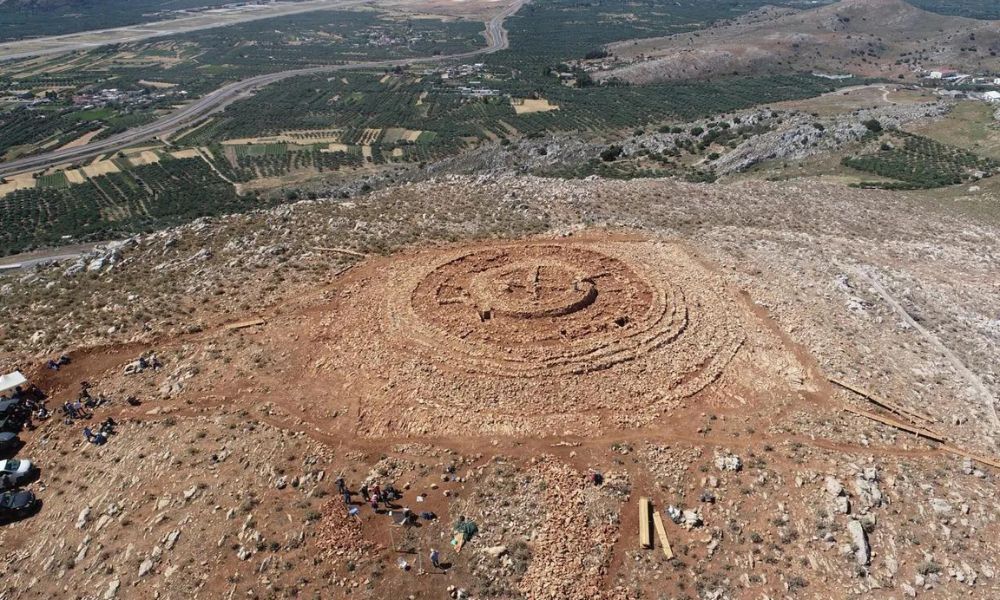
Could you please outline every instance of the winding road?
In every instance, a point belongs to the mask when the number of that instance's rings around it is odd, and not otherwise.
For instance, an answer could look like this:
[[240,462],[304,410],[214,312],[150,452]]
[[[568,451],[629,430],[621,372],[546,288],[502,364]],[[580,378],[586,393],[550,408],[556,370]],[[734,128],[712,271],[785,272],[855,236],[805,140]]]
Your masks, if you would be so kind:
[[66,148],[18,159],[0,164],[0,177],[38,170],[61,164],[88,159],[102,154],[114,152],[132,145],[170,134],[194,124],[205,117],[221,110],[233,102],[247,96],[250,92],[292,77],[358,69],[392,67],[426,63],[435,63],[463,59],[496,52],[509,48],[509,41],[504,21],[518,11],[528,0],[516,0],[485,23],[486,47],[472,51],[449,55],[361,62],[297,69],[261,75],[228,84],[153,122],[80,147]]

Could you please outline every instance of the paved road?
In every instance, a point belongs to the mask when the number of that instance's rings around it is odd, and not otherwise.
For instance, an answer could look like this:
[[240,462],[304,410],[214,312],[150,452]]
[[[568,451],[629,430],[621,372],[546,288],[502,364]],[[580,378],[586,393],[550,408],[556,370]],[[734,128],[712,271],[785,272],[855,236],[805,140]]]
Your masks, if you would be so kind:
[[298,69],[262,75],[235,82],[218,89],[156,121],[80,147],[61,149],[0,164],[0,177],[39,170],[60,164],[84,160],[169,134],[192,125],[207,116],[223,109],[228,105],[255,90],[292,77],[358,69],[391,67],[425,63],[434,63],[467,58],[499,51],[509,47],[508,35],[504,25],[505,19],[517,12],[527,0],[516,1],[485,23],[486,47],[477,50],[452,55],[363,62]]

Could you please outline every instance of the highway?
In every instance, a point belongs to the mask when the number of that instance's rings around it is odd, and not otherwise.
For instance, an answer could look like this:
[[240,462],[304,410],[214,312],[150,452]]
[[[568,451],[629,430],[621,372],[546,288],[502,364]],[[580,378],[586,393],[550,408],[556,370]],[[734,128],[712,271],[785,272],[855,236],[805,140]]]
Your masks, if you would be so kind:
[[320,74],[357,69],[381,68],[459,60],[496,52],[510,47],[504,20],[516,13],[527,0],[515,0],[512,4],[486,22],[484,33],[487,43],[485,47],[472,51],[451,55],[349,63],[340,65],[320,66],[279,72],[261,75],[228,84],[153,122],[80,147],[62,149],[0,163],[0,177],[44,169],[52,166],[85,160],[102,154],[115,152],[126,147],[167,135],[192,125],[204,118],[223,109],[233,102],[245,97],[251,92],[291,77]]

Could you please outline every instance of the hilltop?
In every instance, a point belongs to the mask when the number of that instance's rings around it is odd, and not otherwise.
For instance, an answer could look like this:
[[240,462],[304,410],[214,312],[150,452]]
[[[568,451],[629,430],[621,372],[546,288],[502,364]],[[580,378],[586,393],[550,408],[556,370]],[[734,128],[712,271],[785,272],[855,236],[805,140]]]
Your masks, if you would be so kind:
[[[111,402],[96,409],[95,421],[112,416],[120,425],[105,446],[93,446],[56,418],[23,435],[44,473],[35,488],[46,504],[39,516],[0,529],[0,542],[11,551],[0,573],[20,597],[57,597],[65,587],[95,589],[103,597],[273,596],[465,598],[634,598],[704,589],[707,597],[777,596],[804,588],[812,598],[881,590],[997,595],[997,480],[992,469],[866,416],[881,409],[827,380],[841,378],[890,398],[955,445],[989,455],[997,448],[994,299],[989,256],[998,254],[996,216],[911,196],[810,182],[697,185],[671,181],[568,181],[508,176],[450,177],[388,189],[349,201],[306,201],[263,212],[201,221],[97,250],[77,265],[41,268],[2,285],[4,337],[19,340],[1,366],[20,366],[59,403],[74,397],[84,380]],[[365,481],[402,490],[398,505],[438,516],[403,529],[353,496],[360,516],[350,519],[334,482],[340,473],[354,492]],[[663,514],[674,557],[636,546],[638,499],[648,495]],[[480,530],[459,554],[447,543],[459,515],[475,520]],[[440,549],[450,569],[422,577],[430,548]],[[64,352],[72,361],[57,372],[44,368],[43,360]],[[135,367],[139,355],[158,367]]]

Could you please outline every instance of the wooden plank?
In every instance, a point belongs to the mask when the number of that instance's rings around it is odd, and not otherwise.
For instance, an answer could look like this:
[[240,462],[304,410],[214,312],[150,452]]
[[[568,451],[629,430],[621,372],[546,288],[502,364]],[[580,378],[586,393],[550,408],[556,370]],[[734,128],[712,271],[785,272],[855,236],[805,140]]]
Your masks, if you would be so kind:
[[934,419],[920,414],[877,396],[871,392],[860,387],[835,378],[827,378],[830,382],[859,395],[873,403],[902,417],[917,421],[922,421],[928,424],[932,424],[936,422]]
[[262,325],[263,325],[267,322],[263,319],[257,319],[255,320],[245,321],[228,324],[223,327],[227,330],[236,330]]
[[1000,469],[1000,461],[980,455],[973,454],[959,448],[947,444],[943,444],[941,449],[953,454],[967,458],[980,463]]
[[652,541],[650,527],[650,521],[651,505],[649,497],[641,497],[639,500],[639,539],[640,547],[645,548],[652,548]]
[[843,410],[896,428],[938,442],[945,442],[943,436],[932,431],[878,415],[873,413],[844,406]]
[[847,407],[844,407],[845,411],[874,420],[899,429],[910,432],[925,438],[941,443],[940,449],[953,454],[970,459],[976,462],[996,468],[1000,469],[1000,460],[972,453],[946,443],[944,437],[933,431],[916,427],[891,419],[886,418],[876,414]]
[[653,512],[653,522],[659,539],[665,556],[668,560],[673,558],[672,549],[668,540],[661,515],[659,511]]

